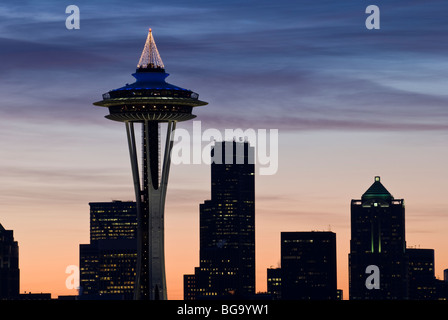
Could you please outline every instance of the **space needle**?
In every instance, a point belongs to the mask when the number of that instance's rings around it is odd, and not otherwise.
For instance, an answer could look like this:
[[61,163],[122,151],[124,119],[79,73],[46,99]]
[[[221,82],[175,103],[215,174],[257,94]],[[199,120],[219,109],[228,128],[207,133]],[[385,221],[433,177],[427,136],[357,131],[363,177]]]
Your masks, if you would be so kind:
[[[199,95],[192,91],[169,84],[165,80],[168,76],[154,40],[151,28],[148,34],[136,71],[133,75],[135,82],[103,94],[103,100],[94,103],[94,105],[109,108],[109,113],[105,118],[125,123],[135,192],[138,222],[137,237],[137,260],[134,299],[139,300],[167,300],[165,267],[164,246],[164,211],[173,142],[172,136],[177,122],[189,120],[196,117],[192,112],[193,107],[206,105],[207,103],[198,99]],[[141,164],[139,165],[135,130],[136,124],[141,124],[142,133],[141,144]],[[161,159],[160,131],[166,126],[166,140],[163,153],[163,163]]]

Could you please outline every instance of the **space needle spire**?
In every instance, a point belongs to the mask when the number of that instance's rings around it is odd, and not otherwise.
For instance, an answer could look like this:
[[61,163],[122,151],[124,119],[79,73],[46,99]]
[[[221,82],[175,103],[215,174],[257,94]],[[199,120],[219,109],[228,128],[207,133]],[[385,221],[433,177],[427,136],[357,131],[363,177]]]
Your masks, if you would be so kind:
[[148,34],[139,62],[137,67],[143,69],[164,69],[164,65],[157,48],[154,38],[152,34],[152,30],[150,27]]
[[[189,120],[196,117],[192,112],[193,107],[206,105],[207,103],[198,99],[199,95],[192,91],[167,83],[164,79],[170,75],[165,72],[165,68],[156,45],[150,28],[134,77],[136,81],[123,87],[109,91],[103,95],[103,100],[94,103],[94,105],[109,108],[109,113],[105,118],[125,123],[136,202],[138,224],[137,229],[137,259],[134,298],[138,300],[167,300],[167,295],[165,268],[164,230],[164,212],[173,143],[173,135],[177,122]],[[135,125],[140,125],[142,130],[141,147],[136,146]],[[163,152],[159,139],[162,126],[166,131],[166,139]],[[137,155],[141,149],[141,157]],[[159,156],[163,153],[163,159]]]

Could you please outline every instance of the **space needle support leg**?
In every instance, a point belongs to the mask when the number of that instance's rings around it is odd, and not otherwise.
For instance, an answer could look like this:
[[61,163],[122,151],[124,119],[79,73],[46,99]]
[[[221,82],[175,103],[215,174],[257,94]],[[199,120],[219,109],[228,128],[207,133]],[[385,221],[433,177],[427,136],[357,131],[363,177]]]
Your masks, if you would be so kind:
[[166,139],[164,158],[161,180],[161,203],[164,208],[165,203],[167,187],[170,168],[171,160],[171,153],[173,146],[173,142],[174,138],[173,133],[175,129],[176,125],[176,121],[169,121],[168,124]]
[[[125,121],[128,143],[131,164],[134,187],[136,200],[136,207],[138,219],[138,226],[137,237],[139,237],[137,242],[137,246],[140,247],[142,243],[141,235],[142,233],[140,231],[142,227],[140,218],[142,213],[141,208],[141,196],[140,179],[139,175],[137,155],[134,130],[134,126],[132,122]],[[136,277],[134,287],[134,299],[139,300],[141,291],[140,288],[141,283],[140,282],[141,267],[142,265],[140,257],[137,257]]]
[[163,267],[161,271],[160,278],[161,285],[158,289],[158,293],[159,299],[166,300],[167,298],[166,278],[165,269],[164,240],[164,213],[168,179],[171,161],[171,153],[173,145],[173,139],[172,135],[176,125],[176,121],[168,121],[166,135],[166,139],[164,155],[163,164],[161,172],[161,179],[159,189],[159,209],[160,237],[159,248],[160,260]]

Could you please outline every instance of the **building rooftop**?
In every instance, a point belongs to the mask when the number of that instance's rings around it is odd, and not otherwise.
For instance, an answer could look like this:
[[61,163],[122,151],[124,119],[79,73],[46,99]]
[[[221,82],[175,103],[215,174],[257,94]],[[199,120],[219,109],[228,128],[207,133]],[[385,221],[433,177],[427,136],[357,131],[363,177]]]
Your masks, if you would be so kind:
[[363,194],[362,198],[363,200],[370,199],[379,199],[377,198],[384,199],[389,199],[389,200],[393,199],[393,197],[390,193],[383,185],[379,176],[376,176],[374,182],[367,191]]

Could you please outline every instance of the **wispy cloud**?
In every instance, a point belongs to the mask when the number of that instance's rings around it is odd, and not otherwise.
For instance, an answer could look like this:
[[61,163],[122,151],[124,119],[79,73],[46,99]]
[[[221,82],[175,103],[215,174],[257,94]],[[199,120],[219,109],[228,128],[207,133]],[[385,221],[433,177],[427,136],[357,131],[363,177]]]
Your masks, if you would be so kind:
[[[50,1],[18,7],[12,2],[0,8],[3,24],[0,32],[1,58],[5,63],[1,71],[6,80],[1,89],[2,94],[13,93],[21,98],[12,100],[15,110],[0,105],[0,111],[10,117],[43,116],[47,119],[92,121],[85,114],[94,109],[90,104],[101,98],[101,93],[134,80],[130,77],[143,44],[147,26],[156,26],[156,38],[168,71],[174,73],[168,80],[198,92],[211,103],[207,111],[197,113],[210,124],[239,123],[249,125],[269,125],[290,130],[356,130],[360,129],[399,130],[445,130],[447,98],[443,91],[422,84],[416,91],[406,87],[406,78],[416,76],[412,68],[429,79],[441,76],[440,70],[429,67],[427,61],[448,68],[441,53],[447,51],[445,20],[442,13],[447,4],[433,0],[430,9],[426,4],[414,3],[401,8],[398,1],[382,5],[383,30],[370,34],[363,25],[365,8],[359,4],[336,5],[329,0],[316,3],[250,2],[237,4],[238,10],[228,2],[195,1],[188,6],[179,1],[157,2],[149,6],[137,0],[125,10],[119,2],[79,3],[82,15],[82,28],[72,33],[64,28],[65,8]],[[418,23],[418,31],[412,26]],[[428,69],[421,65],[424,60]]]

